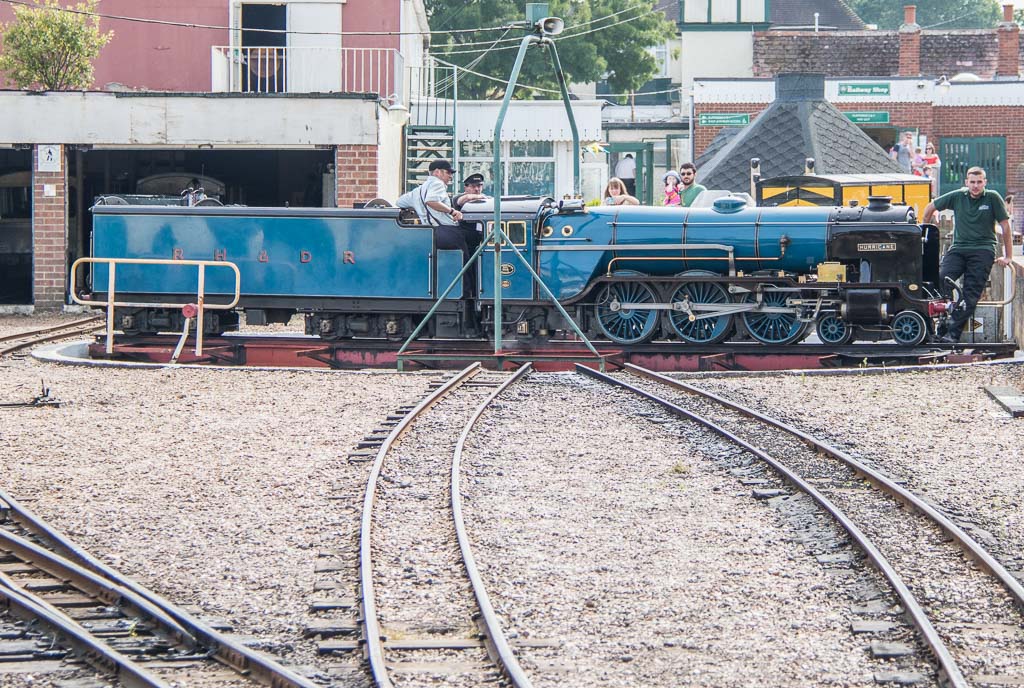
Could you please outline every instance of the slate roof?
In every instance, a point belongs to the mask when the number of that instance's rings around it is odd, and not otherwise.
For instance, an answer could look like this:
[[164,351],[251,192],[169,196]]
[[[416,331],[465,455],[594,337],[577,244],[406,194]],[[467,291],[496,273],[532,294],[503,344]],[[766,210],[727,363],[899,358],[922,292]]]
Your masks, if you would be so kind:
[[707,163],[726,145],[737,135],[743,131],[743,127],[723,127],[718,133],[707,147],[699,154],[694,162],[699,170]]
[[867,26],[846,4],[843,0],[772,0],[770,6],[770,19],[773,29],[780,29],[786,27],[810,27],[814,25],[814,13],[819,12],[818,26],[843,31],[864,30]]
[[772,177],[803,174],[807,157],[815,158],[815,173],[820,174],[852,174],[899,173],[903,170],[856,125],[847,119],[835,106],[824,100],[824,78],[820,75],[790,75],[779,76],[776,81],[776,100],[739,134],[732,137],[708,160],[698,167],[698,181],[709,189],[748,190],[750,181],[749,163],[751,158],[761,158],[761,177]]

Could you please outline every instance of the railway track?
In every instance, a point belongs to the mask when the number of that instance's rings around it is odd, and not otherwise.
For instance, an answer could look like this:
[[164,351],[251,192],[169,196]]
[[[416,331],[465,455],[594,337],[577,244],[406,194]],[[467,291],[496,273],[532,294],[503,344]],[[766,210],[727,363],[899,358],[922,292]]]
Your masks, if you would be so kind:
[[59,325],[0,337],[0,356],[8,355],[35,345],[96,332],[103,327],[104,317],[96,316],[73,321]]
[[[766,466],[788,485],[788,490],[763,491],[761,497],[787,501],[794,491],[810,497],[842,527],[872,565],[885,576],[934,661],[938,683],[951,686],[1019,684],[1024,676],[1024,587],[994,556],[936,508],[875,468],[802,431],[699,388],[629,364],[626,373],[613,377],[579,366],[581,372],[637,394],[672,414],[705,427],[740,449],[747,458],[743,475],[763,474]],[[886,641],[885,635],[896,628],[883,618],[862,625],[863,632],[876,635],[870,646],[875,657],[912,657],[914,647]],[[892,610],[878,610],[883,616]]]
[[364,650],[374,685],[384,687],[409,680],[409,674],[450,685],[476,685],[498,681],[519,688],[533,685],[520,666],[491,605],[475,562],[463,520],[459,473],[463,451],[476,423],[495,399],[531,369],[527,364],[512,375],[488,373],[475,363],[444,382],[399,421],[380,443],[368,477],[361,518],[359,570]]
[[5,670],[40,677],[57,669],[54,662],[79,661],[92,666],[99,673],[126,687],[152,687],[261,684],[278,688],[315,688],[316,684],[223,635],[174,605],[110,569],[52,528],[6,493],[0,491],[0,624],[0,657],[19,666],[6,665]]

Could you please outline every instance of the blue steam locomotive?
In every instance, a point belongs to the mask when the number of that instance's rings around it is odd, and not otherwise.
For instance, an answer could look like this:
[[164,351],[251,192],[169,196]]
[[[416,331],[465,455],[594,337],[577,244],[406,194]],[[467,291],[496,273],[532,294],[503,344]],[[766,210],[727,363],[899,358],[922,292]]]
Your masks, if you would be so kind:
[[[938,229],[916,224],[913,210],[878,198],[860,207],[750,207],[738,198],[726,197],[703,209],[632,206],[591,207],[544,198],[503,198],[501,220],[505,233],[568,312],[589,335],[626,346],[660,338],[701,345],[748,338],[767,344],[788,344],[801,340],[814,328],[822,342],[841,345],[855,337],[915,346],[934,332],[933,315],[940,313],[937,288],[939,253]],[[179,330],[184,325],[180,305],[196,299],[196,268],[174,263],[179,260],[230,261],[240,270],[240,298],[233,310],[205,311],[203,329],[211,335],[235,329],[243,309],[249,323],[285,322],[298,312],[305,315],[307,333],[330,339],[355,337],[406,338],[462,268],[462,252],[435,249],[432,230],[395,208],[348,209],[113,206],[94,206],[93,257],[117,259],[165,259],[169,264],[117,264],[116,301],[135,304],[116,309],[116,327],[129,334]],[[504,324],[519,337],[547,337],[569,326],[507,246],[499,252]],[[458,284],[424,329],[424,337],[463,337],[494,320],[494,243],[485,246],[476,264],[478,293],[462,294]],[[205,282],[206,304],[224,303],[234,292],[234,275],[210,269]],[[494,220],[491,201],[477,201],[464,207],[465,219],[485,231]],[[107,298],[109,267],[99,262],[93,268],[92,289],[96,297]]]

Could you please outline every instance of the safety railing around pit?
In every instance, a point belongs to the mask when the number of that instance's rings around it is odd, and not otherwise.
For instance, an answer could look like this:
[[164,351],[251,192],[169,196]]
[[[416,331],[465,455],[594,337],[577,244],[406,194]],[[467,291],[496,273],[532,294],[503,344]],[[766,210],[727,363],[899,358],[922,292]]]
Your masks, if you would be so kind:
[[[70,293],[71,299],[78,304],[89,306],[104,306],[107,310],[106,337],[106,354],[112,354],[115,317],[115,307],[140,308],[166,308],[181,307],[185,318],[181,337],[171,360],[175,363],[188,335],[192,318],[197,317],[195,355],[202,356],[204,310],[230,310],[236,306],[240,297],[240,273],[237,264],[227,261],[166,259],[138,259],[83,257],[72,263],[70,281],[72,285],[78,284],[77,273],[80,266],[88,264],[102,264],[108,267],[106,299],[102,301],[82,299],[73,287]],[[118,265],[144,265],[193,266],[197,267],[196,299],[195,303],[116,301],[116,274]],[[234,291],[232,300],[228,303],[206,304],[206,270],[208,266],[231,269],[234,274]]]

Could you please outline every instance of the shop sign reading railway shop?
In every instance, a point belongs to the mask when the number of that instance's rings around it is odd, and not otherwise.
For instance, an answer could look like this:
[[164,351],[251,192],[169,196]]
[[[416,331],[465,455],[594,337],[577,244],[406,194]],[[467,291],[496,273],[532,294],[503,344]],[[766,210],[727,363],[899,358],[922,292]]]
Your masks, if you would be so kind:
[[888,82],[870,83],[840,82],[838,85],[838,95],[843,96],[890,96],[891,84]]

